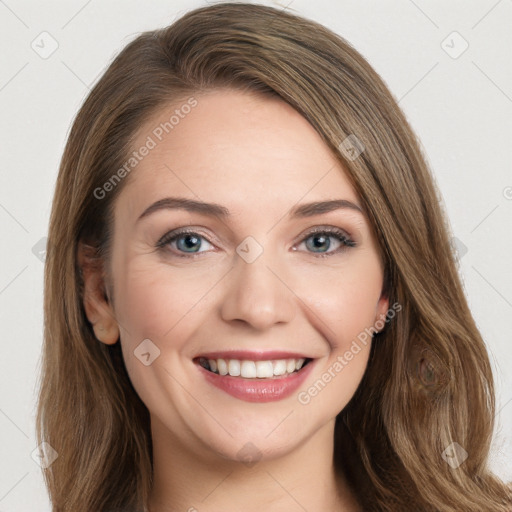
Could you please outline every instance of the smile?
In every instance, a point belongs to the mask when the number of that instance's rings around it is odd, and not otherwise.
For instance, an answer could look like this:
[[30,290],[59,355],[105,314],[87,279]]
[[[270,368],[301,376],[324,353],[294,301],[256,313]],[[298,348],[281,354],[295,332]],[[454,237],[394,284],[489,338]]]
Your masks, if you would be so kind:
[[314,359],[302,355],[276,351],[264,352],[231,351],[227,352],[204,354],[194,358],[196,366],[207,382],[214,387],[238,399],[250,402],[269,402],[283,399],[291,395],[304,381],[314,365]]
[[222,376],[229,375],[233,377],[239,377],[247,379],[264,379],[277,377],[291,374],[297,372],[312,359],[298,358],[260,361],[217,358],[219,359],[207,359],[202,357],[197,361],[202,367],[212,372]]

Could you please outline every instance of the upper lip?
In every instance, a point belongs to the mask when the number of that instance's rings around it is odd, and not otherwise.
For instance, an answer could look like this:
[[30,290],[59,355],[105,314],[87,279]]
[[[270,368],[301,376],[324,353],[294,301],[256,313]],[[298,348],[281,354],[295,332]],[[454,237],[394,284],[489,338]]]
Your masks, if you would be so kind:
[[288,351],[275,350],[265,351],[228,350],[230,351],[217,351],[198,354],[194,359],[202,357],[208,359],[223,359],[246,360],[261,361],[287,359],[311,359],[311,357],[300,353],[296,353]]

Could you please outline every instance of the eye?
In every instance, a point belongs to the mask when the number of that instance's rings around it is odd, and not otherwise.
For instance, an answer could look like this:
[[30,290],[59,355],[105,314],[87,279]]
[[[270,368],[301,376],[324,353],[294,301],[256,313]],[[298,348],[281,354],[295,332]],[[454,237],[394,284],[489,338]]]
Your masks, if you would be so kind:
[[356,243],[351,239],[347,233],[340,229],[332,227],[318,227],[308,233],[299,246],[304,243],[307,249],[320,257],[328,256],[342,252],[346,250],[350,247],[355,247]]
[[157,248],[165,248],[166,246],[170,246],[175,250],[172,252],[181,252],[184,254],[176,254],[180,257],[187,257],[186,254],[194,255],[203,252],[207,252],[204,250],[199,250],[204,248],[204,242],[211,247],[206,247],[206,250],[211,249],[213,246],[206,238],[196,232],[185,229],[172,231],[163,236],[157,243]]

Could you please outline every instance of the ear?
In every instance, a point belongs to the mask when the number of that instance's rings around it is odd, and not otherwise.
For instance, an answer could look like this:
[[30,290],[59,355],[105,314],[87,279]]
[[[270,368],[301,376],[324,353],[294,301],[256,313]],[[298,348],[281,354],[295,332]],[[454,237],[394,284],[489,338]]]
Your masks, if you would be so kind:
[[119,329],[111,302],[108,296],[103,265],[103,260],[98,256],[96,247],[87,244],[83,241],[79,241],[77,255],[78,263],[83,280],[84,285],[82,299],[86,315],[94,330],[96,338],[106,344],[115,344],[119,338]]
[[382,331],[385,327],[386,317],[389,310],[389,299],[386,293],[383,291],[379,300],[376,307],[376,314],[374,322],[374,325],[379,325],[377,326],[383,325],[381,329],[380,328],[378,332]]

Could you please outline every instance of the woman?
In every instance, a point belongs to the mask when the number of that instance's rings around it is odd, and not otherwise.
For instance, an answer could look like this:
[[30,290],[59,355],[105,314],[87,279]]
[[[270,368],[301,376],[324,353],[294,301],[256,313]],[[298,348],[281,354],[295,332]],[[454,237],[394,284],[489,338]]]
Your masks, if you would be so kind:
[[45,340],[38,412],[38,437],[59,454],[44,471],[54,511],[296,510],[385,511],[512,511],[512,489],[490,473],[487,464],[495,411],[492,373],[484,344],[468,308],[449,243],[449,232],[433,181],[410,127],[380,77],[346,41],[318,24],[267,6],[225,3],[194,10],[165,29],[142,33],[119,54],[88,96],[75,121],[62,160],[51,216],[45,279]]

